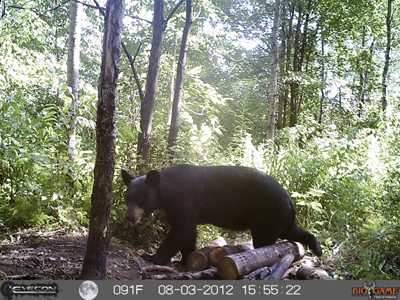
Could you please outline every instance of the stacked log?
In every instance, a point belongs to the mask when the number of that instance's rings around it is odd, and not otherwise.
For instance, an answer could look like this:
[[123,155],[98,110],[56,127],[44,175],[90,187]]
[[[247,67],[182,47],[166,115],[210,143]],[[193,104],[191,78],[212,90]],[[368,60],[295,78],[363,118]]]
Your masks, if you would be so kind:
[[[294,262],[300,263],[305,255],[305,250],[303,245],[297,242],[291,242],[287,241],[256,249],[249,243],[233,246],[226,245],[225,239],[219,238],[210,243],[206,247],[194,252],[189,256],[187,266],[188,272],[175,272],[173,268],[156,266],[143,269],[146,278],[160,280],[164,279],[175,280],[224,279],[233,280],[237,279],[258,280],[279,280],[286,276],[296,276],[297,279],[321,279],[323,280],[332,279],[325,271],[317,268],[303,266],[297,271],[298,267],[293,267]],[[163,270],[162,274],[153,274]]]

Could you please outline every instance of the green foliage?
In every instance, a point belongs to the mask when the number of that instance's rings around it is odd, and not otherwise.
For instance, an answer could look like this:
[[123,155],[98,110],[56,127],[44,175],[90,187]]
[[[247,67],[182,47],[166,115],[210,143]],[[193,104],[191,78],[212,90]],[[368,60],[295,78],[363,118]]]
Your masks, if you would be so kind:
[[[166,30],[152,134],[151,158],[147,169],[158,169],[181,162],[206,165],[244,165],[262,170],[274,177],[287,189],[295,204],[299,223],[318,237],[324,249],[323,263],[334,266],[333,272],[339,279],[400,279],[400,227],[400,156],[399,73],[399,44],[393,41],[392,58],[388,83],[388,109],[382,114],[380,104],[380,78],[385,40],[385,5],[376,1],[310,1],[286,1],[281,18],[286,31],[279,34],[281,40],[291,34],[292,40],[305,41],[304,57],[297,52],[296,59],[304,59],[302,71],[294,72],[294,61],[284,60],[285,70],[280,79],[281,93],[287,92],[290,100],[290,82],[299,84],[298,120],[296,125],[277,131],[274,142],[265,142],[268,108],[266,87],[269,77],[269,33],[272,16],[273,1],[197,1],[194,10],[200,14],[194,25],[190,43],[181,111],[178,141],[171,162],[167,145],[169,125],[167,121],[173,60],[172,49],[175,32],[179,41],[184,23],[182,9],[177,12],[181,21],[176,25],[177,14],[170,21]],[[77,154],[72,162],[68,153],[67,129],[71,116],[69,112],[69,98],[64,96],[66,85],[68,2],[55,10],[52,1],[15,1],[2,5],[0,26],[0,230],[36,226],[88,226],[95,154],[97,83],[101,57],[102,17],[94,10],[86,8],[81,55],[79,106],[77,113]],[[123,53],[120,66],[117,126],[117,167],[115,172],[114,201],[111,216],[114,235],[128,240],[141,247],[155,248],[168,230],[162,216],[154,215],[134,229],[125,220],[124,186],[120,178],[120,168],[126,168],[134,172],[139,164],[136,152],[140,110],[140,102],[130,67]],[[135,64],[143,85],[145,81],[151,38],[151,25],[134,18],[125,18],[124,41],[132,56],[142,42]],[[233,243],[249,239],[248,233],[240,234],[205,225],[199,227],[199,247],[220,235]],[[138,4],[127,4],[127,15],[144,15],[151,19],[152,1],[142,1]],[[307,35],[302,21],[299,36],[295,36],[300,10],[305,14],[311,10]],[[290,7],[294,7],[293,32],[289,32]],[[393,16],[394,36],[399,32],[399,19]],[[165,8],[169,12],[175,4],[168,1]],[[286,57],[295,57],[293,47]],[[291,107],[287,102],[287,119]]]

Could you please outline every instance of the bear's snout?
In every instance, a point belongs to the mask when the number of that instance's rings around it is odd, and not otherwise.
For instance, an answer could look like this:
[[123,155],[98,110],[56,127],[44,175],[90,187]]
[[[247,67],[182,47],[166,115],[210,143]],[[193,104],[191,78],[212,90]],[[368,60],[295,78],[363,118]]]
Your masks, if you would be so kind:
[[139,223],[144,215],[144,210],[135,204],[129,204],[128,207],[128,209],[126,213],[125,218],[135,226]]

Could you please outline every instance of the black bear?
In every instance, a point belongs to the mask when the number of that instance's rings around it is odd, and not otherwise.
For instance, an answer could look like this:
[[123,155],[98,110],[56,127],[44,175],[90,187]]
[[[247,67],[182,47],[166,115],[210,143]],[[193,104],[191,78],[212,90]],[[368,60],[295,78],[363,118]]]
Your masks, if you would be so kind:
[[245,230],[250,229],[255,249],[275,243],[279,238],[298,241],[309,246],[316,255],[321,256],[322,251],[321,247],[314,236],[298,226],[295,220],[295,212],[292,201],[286,191],[276,180],[262,172],[251,168],[235,166],[196,166],[183,164],[174,166],[159,171],[151,171],[145,176],[135,178],[126,171],[122,170],[122,177],[128,188],[126,195],[128,207],[126,219],[135,225],[139,223],[142,217],[147,216],[157,209],[163,209],[171,229],[155,255],[144,254],[144,258],[158,264],[165,265],[179,250],[182,255],[182,263],[185,263],[190,253],[194,251],[197,235],[196,225],[206,223],[233,230]]

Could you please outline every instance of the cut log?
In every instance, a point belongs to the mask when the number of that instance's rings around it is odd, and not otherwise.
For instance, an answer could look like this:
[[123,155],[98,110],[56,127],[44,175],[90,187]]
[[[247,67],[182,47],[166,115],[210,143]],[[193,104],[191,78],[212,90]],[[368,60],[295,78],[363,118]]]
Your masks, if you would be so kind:
[[158,274],[150,275],[149,274],[148,279],[161,280],[208,280],[215,279],[218,275],[217,269],[215,268],[211,268],[209,269],[197,272],[190,272],[174,273]]
[[304,246],[302,244],[295,242],[284,242],[239,253],[226,256],[219,261],[217,265],[218,273],[223,279],[234,280],[259,268],[266,266],[270,266],[279,261],[287,254],[292,253],[295,261],[301,259],[305,254]]
[[209,254],[209,261],[210,265],[214,266],[218,266],[217,265],[220,259],[228,255],[234,254],[254,249],[252,242],[249,242],[244,244],[233,246],[228,245],[221,247],[216,247],[211,250]]
[[273,271],[271,275],[270,275],[265,279],[270,280],[280,280],[286,271],[292,263],[294,261],[294,257],[295,258],[293,253],[289,253],[285,255],[279,263],[275,270]]
[[297,272],[297,276],[296,274],[297,279],[302,280],[332,280],[332,279],[328,274],[327,272],[321,269],[307,266],[302,266]]
[[227,244],[225,240],[221,237],[218,237],[211,242],[205,247],[190,254],[187,261],[187,267],[189,271],[199,271],[207,269],[209,266],[209,254],[212,249],[216,247],[221,247]]

